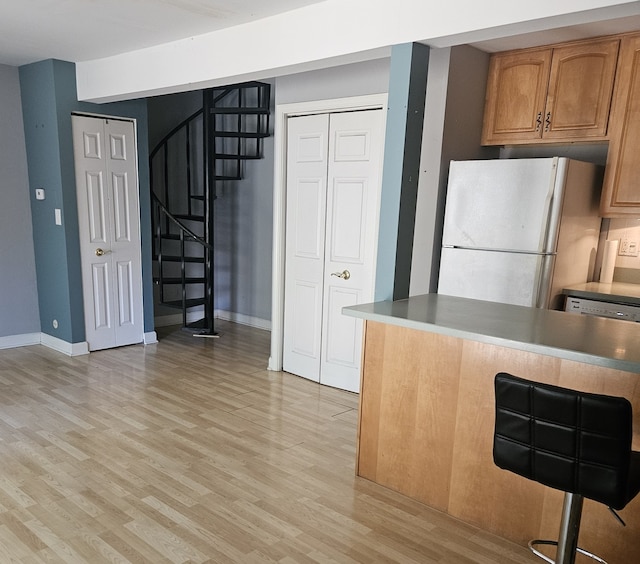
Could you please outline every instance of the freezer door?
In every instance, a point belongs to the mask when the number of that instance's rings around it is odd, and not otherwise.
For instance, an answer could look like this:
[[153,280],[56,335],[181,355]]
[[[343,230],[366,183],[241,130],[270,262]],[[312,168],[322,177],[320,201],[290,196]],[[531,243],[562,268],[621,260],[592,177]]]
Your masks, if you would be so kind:
[[548,288],[544,282],[548,271],[552,269],[554,257],[550,255],[542,255],[461,249],[443,248],[442,253],[439,280],[438,293],[481,300],[533,307],[546,307]]
[[551,215],[559,158],[536,158],[471,161],[451,161],[446,202],[443,241],[444,246],[522,251],[535,253],[547,250],[546,242],[550,223],[556,224]]

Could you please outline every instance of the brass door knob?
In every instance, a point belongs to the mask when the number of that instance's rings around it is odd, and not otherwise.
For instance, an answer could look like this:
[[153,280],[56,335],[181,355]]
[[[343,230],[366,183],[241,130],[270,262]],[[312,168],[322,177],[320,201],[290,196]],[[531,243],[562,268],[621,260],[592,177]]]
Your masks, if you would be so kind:
[[108,250],[106,251],[100,248],[97,248],[95,252],[95,255],[99,257],[109,253],[112,251]]
[[349,271],[345,269],[344,271],[331,273],[331,276],[335,276],[345,280],[349,280],[351,275]]

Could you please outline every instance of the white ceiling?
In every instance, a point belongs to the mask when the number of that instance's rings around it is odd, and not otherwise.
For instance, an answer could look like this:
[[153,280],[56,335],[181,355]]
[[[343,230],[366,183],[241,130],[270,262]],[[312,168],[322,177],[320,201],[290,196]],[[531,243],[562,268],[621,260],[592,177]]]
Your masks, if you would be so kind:
[[323,0],[0,0],[0,64],[16,66],[51,58],[75,62],[96,59],[189,37],[252,21],[316,3]]
[[[51,58],[74,62],[89,61],[191,37],[323,2],[325,0],[0,0],[0,64],[16,66]],[[503,37],[475,43],[478,48],[490,52],[526,47],[640,29],[640,15],[623,19],[613,19],[600,22],[531,33]],[[455,36],[425,42],[435,46],[445,46],[460,43]]]

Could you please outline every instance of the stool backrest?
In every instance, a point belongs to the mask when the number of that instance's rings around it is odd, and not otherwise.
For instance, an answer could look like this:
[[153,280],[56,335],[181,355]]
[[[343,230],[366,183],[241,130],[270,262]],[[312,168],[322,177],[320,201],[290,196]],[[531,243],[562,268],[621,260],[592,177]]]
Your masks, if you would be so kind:
[[632,406],[625,398],[586,393],[518,378],[506,373],[498,373],[495,378],[496,415],[493,454],[495,465],[553,488],[580,495],[598,501],[616,509],[622,509],[628,501],[627,485],[631,453],[632,429]]

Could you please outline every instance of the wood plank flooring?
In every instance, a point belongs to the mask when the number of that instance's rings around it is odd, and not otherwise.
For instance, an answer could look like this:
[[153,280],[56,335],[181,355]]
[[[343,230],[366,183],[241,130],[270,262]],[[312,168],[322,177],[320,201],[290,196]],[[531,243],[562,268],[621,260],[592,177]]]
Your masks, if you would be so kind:
[[177,329],[162,330],[159,345],[125,347],[72,358],[38,345],[0,351],[0,563],[284,563],[538,563],[528,550],[470,527],[396,493],[354,476],[357,396],[286,374],[266,371],[270,333],[220,321],[221,339],[197,339]]

